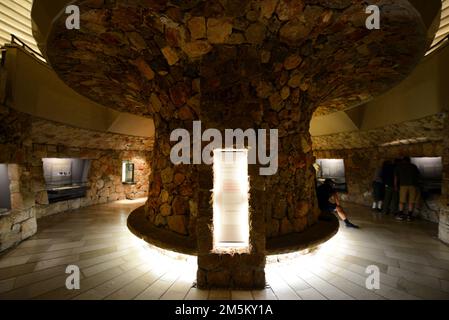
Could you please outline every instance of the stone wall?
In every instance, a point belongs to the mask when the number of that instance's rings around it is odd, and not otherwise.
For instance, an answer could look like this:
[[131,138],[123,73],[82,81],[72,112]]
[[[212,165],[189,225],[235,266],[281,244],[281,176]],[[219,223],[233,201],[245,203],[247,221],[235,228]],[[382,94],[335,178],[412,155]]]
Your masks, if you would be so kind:
[[[86,206],[124,199],[133,199],[147,196],[148,192],[150,171],[150,160],[151,153],[147,150],[152,144],[152,140],[115,134],[101,133],[75,128],[29,116],[4,107],[0,105],[0,163],[8,164],[11,195],[11,210],[0,215],[0,252],[35,234],[37,230],[37,219],[53,214]],[[86,197],[78,199],[49,204],[43,173],[42,158],[69,158],[92,159],[88,180],[88,189]],[[135,165],[135,185],[123,185],[121,181],[122,160],[131,160]],[[92,141],[96,141],[97,149],[91,149]]]
[[33,143],[44,144],[63,145],[75,148],[82,148],[108,150],[132,150],[147,151],[153,149],[154,138],[130,136],[106,132],[98,132],[90,130],[68,126],[63,124],[41,119],[33,118],[32,123],[31,134],[33,139]]
[[[376,171],[382,164],[386,160],[392,160],[406,156],[415,157],[436,157],[443,156],[443,143],[441,142],[432,142],[400,145],[385,147],[366,148],[342,150],[315,150],[315,155],[317,159],[344,159],[345,165],[346,180],[348,187],[348,193],[340,195],[343,200],[363,205],[371,205],[373,200],[372,197],[372,181]],[[443,196],[436,195],[431,197],[426,201],[430,209],[423,203],[417,211],[423,219],[435,222],[439,221],[439,212],[443,206]],[[447,163],[444,170],[447,174]]]
[[443,181],[443,191],[442,208],[440,213],[439,232],[439,237],[443,242],[449,243],[449,121],[446,120],[444,128],[443,139],[443,170],[444,174]]
[[438,141],[442,140],[444,124],[446,117],[445,112],[433,115],[411,121],[389,125],[382,127],[369,130],[362,130],[332,134],[321,136],[316,136],[312,137],[314,150],[327,150],[356,149],[400,145],[405,143],[412,144],[427,142]]
[[20,115],[0,105],[0,163],[8,164],[8,174],[10,182],[11,202],[11,210],[3,213],[0,217],[0,252],[33,235],[37,229],[34,205],[34,196],[31,185],[31,173],[29,169],[26,165],[26,158],[27,152],[31,146],[31,137],[30,132],[31,122],[31,118],[25,115]]
[[37,228],[36,218],[34,204],[34,194],[32,193],[31,186],[30,172],[25,167],[14,164],[10,164],[7,166],[10,183],[11,201],[11,207],[9,211],[0,214],[0,252],[31,236],[36,232]]

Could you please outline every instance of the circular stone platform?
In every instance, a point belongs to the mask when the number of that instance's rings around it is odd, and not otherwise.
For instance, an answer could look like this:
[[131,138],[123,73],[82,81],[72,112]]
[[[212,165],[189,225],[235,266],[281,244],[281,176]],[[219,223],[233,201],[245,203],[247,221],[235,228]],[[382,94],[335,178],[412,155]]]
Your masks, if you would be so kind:
[[[332,238],[338,232],[339,224],[337,217],[333,215],[327,215],[324,219],[320,219],[316,224],[302,233],[294,233],[266,240],[266,255],[275,255],[296,252],[316,247]],[[190,238],[159,228],[147,223],[144,207],[140,207],[132,212],[129,216],[127,224],[129,229],[134,235],[148,243],[167,250],[174,251],[179,253],[197,256],[198,254],[197,243]]]

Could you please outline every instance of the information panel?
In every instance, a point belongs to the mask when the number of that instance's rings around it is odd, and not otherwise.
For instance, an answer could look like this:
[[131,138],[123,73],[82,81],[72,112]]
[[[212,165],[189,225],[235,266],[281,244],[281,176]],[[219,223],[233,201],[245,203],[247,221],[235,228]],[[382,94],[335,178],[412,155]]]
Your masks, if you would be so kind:
[[214,250],[238,248],[248,248],[249,244],[249,201],[248,194],[249,190],[248,171],[248,153],[246,149],[216,149],[214,152],[214,179],[213,202]]

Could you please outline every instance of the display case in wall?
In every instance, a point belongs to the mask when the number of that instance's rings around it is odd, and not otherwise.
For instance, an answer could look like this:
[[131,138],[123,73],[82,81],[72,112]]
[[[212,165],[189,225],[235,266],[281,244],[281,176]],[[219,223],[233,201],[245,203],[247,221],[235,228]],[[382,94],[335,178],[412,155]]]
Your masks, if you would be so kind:
[[333,179],[335,189],[340,192],[348,192],[346,180],[344,159],[317,159],[315,166],[317,178],[317,184],[319,185],[325,181],[323,180],[329,179]]
[[127,184],[134,184],[135,182],[135,164],[129,161],[123,161],[122,166],[122,183]]
[[9,179],[8,172],[8,166],[5,164],[0,164],[0,215],[10,211],[11,207],[10,181]]

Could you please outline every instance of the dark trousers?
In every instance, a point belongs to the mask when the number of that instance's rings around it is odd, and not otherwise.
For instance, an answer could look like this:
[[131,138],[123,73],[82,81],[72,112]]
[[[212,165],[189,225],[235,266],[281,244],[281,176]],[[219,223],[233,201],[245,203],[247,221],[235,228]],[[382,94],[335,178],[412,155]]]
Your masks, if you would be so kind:
[[399,192],[395,191],[393,187],[387,186],[386,185],[385,190],[384,207],[383,209],[385,213],[391,213],[389,212],[395,213],[398,211],[399,199]]
[[373,195],[374,201],[383,201],[384,199],[385,191],[385,187],[383,183],[377,182],[373,182],[372,186],[373,188]]

